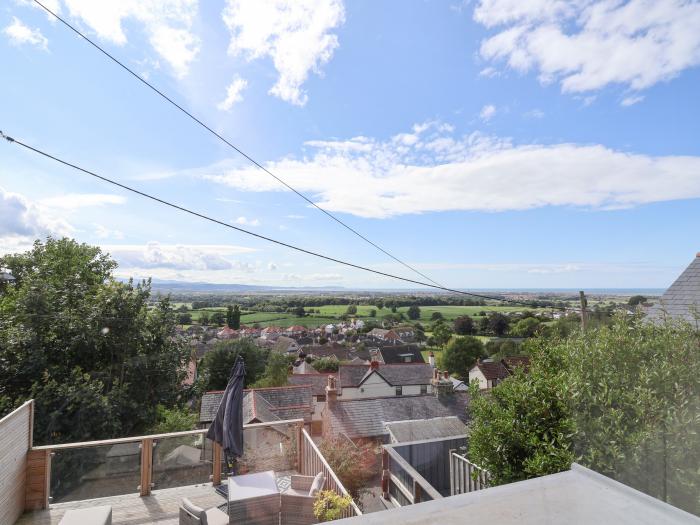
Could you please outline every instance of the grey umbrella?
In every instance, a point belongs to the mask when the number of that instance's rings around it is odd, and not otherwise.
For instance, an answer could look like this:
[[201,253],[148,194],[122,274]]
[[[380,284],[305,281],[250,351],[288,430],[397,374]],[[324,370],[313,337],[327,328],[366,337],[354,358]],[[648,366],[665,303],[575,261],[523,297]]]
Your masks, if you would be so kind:
[[232,476],[236,458],[242,456],[244,443],[243,430],[243,417],[242,413],[245,366],[243,358],[239,355],[232,369],[231,374],[215,417],[208,430],[206,437],[221,445],[229,472]]

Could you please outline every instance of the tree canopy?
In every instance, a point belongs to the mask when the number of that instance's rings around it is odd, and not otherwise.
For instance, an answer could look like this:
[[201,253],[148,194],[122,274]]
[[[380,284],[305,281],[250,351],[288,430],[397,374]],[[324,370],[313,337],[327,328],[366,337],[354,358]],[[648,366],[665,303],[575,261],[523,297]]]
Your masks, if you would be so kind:
[[484,346],[480,339],[472,336],[453,338],[447,345],[441,356],[441,366],[452,374],[454,374],[465,380],[467,379],[469,370],[475,363],[477,359],[485,356]]
[[[413,320],[417,320],[420,318],[421,312],[420,307],[416,305],[412,305],[408,308],[407,313],[407,315],[409,319]],[[393,307],[392,309],[392,313],[394,311]]]
[[56,443],[127,435],[146,429],[155,419],[157,405],[173,406],[179,400],[190,350],[174,335],[176,320],[167,298],[149,308],[150,282],[119,282],[112,276],[117,264],[98,248],[67,239],[48,238],[45,242],[36,241],[31,251],[0,257],[0,267],[9,268],[16,280],[0,295],[0,416],[33,396],[36,403],[34,434],[36,443]]
[[473,388],[471,408],[473,420],[470,437],[470,458],[491,472],[497,484],[565,470],[573,460],[624,483],[693,513],[700,514],[700,471],[696,468],[700,461],[700,421],[697,416],[700,411],[700,334],[692,325],[676,322],[658,326],[637,317],[617,316],[611,325],[582,332],[576,329],[568,336],[530,339],[528,345],[532,360],[529,373],[518,372],[498,385],[486,397]]

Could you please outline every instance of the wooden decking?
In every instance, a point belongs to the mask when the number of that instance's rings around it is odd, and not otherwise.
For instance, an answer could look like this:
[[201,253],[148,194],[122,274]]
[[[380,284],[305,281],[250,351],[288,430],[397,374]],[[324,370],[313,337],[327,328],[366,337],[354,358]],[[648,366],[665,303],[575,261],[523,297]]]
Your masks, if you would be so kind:
[[197,505],[207,508],[218,506],[225,503],[225,499],[217,493],[211,483],[159,490],[154,490],[150,496],[141,497],[137,494],[110,497],[55,504],[51,505],[50,509],[24,513],[15,525],[53,525],[58,523],[67,510],[102,505],[111,505],[113,513],[113,525],[131,525],[155,523],[159,525],[176,525],[179,521],[179,505],[183,497],[187,497]]

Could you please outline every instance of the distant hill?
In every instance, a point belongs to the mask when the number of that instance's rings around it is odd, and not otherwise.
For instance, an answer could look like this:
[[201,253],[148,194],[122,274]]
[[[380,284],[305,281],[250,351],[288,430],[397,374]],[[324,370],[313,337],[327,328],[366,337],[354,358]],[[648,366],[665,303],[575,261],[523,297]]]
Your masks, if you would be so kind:
[[253,292],[290,291],[341,291],[345,289],[337,286],[313,287],[279,287],[259,285],[231,284],[177,281],[171,280],[164,280],[152,279],[152,289],[157,292],[209,292],[230,293]]

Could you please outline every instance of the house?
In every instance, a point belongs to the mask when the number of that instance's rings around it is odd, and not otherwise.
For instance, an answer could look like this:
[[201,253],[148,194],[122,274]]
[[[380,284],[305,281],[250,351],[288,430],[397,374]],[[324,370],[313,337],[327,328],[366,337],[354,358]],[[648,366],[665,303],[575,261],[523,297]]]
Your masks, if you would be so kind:
[[391,443],[399,443],[423,440],[428,440],[441,439],[453,437],[465,437],[467,428],[463,422],[457,416],[448,416],[446,417],[438,417],[427,419],[416,419],[401,421],[393,421],[385,424],[389,437]]
[[453,390],[459,392],[464,392],[468,391],[468,386],[470,386],[463,381],[453,377],[448,377],[448,380],[452,383],[453,387]]
[[380,342],[384,342],[388,344],[398,344],[402,342],[398,334],[391,329],[374,328],[369,332],[367,333],[367,337],[376,341]]
[[299,352],[300,347],[298,343],[293,339],[289,337],[285,336],[279,336],[272,347],[272,350],[277,353],[295,353]]
[[386,364],[381,364],[375,360],[368,365],[340,365],[338,372],[338,395],[345,399],[376,397],[390,397],[426,394],[432,393],[433,368],[424,363]]
[[384,346],[377,349],[376,354],[377,360],[381,363],[387,364],[410,363],[426,363],[421,352],[417,346],[409,345],[399,345],[397,346]]
[[665,318],[678,319],[694,323],[700,318],[700,251],[683,272],[662,295],[657,303],[647,310],[648,319],[656,323],[661,323]]
[[396,333],[400,340],[404,342],[412,342],[415,338],[415,330],[413,326],[409,325],[405,325],[401,326],[396,326],[392,328],[392,331]]
[[[243,409],[243,424],[258,423],[294,419],[303,419],[307,424],[311,422],[313,412],[312,395],[312,387],[308,385],[295,385],[291,386],[251,389],[244,390]],[[214,419],[222,398],[224,391],[212,391],[204,393],[201,400],[199,424],[204,427],[208,426]]]
[[323,373],[318,373],[314,371],[310,373],[294,374],[288,377],[288,381],[290,385],[305,385],[310,386],[312,390],[313,406],[314,408],[311,423],[311,427],[312,435],[320,435],[322,432],[322,421],[323,411],[325,407],[326,399],[326,386],[328,382],[328,376],[333,374]]
[[[337,392],[329,385],[326,404],[323,414],[323,432],[325,436],[345,435],[352,439],[376,439],[385,442],[389,442],[389,432],[387,423],[455,416],[466,424],[467,417],[468,395],[459,393],[444,396],[428,395],[349,399],[338,399]],[[404,367],[414,365],[397,365]],[[330,376],[329,384],[334,376]]]
[[526,373],[529,369],[530,361],[528,356],[511,356],[496,362],[491,359],[478,360],[476,364],[469,370],[469,383],[475,380],[479,382],[480,389],[492,388],[509,376],[514,374],[517,369],[523,369]]
[[326,345],[317,345],[304,347],[304,352],[309,355],[317,359],[324,358],[335,357],[338,361],[347,362],[358,359],[363,363],[369,363],[370,359],[370,351],[362,348],[350,347],[333,343]]
[[222,339],[232,339],[238,337],[238,331],[235,330],[225,325],[222,329],[217,332],[217,338]]
[[307,328],[303,326],[297,325],[293,325],[283,330],[283,334],[289,337],[296,338],[294,339],[301,337],[307,333]]
[[282,330],[278,327],[273,326],[269,326],[261,330],[260,334],[260,338],[267,340],[276,340],[280,335]]

